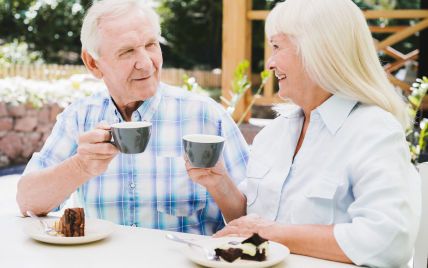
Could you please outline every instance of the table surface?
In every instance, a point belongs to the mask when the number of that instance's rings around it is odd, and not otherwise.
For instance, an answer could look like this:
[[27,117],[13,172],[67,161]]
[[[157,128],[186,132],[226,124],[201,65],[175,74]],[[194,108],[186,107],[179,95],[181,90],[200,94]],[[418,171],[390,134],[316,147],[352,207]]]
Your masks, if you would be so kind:
[[[39,242],[32,239],[23,232],[23,224],[33,219],[20,217],[13,193],[9,192],[0,197],[0,267],[53,267],[57,268],[109,267],[172,267],[176,268],[185,267],[200,267],[186,258],[182,251],[185,245],[170,241],[165,238],[166,231],[139,228],[116,225],[115,231],[106,239],[93,243],[78,245],[56,245]],[[357,267],[355,266],[292,254],[274,268],[284,267],[291,268],[319,268],[323,267],[334,268]],[[176,233],[182,237],[194,240],[210,238],[204,236]],[[16,182],[1,181],[0,186],[7,186],[4,184],[15,184]]]
[[[36,241],[27,236],[23,231],[24,221],[31,221],[31,218],[22,218],[16,215],[0,215],[0,240],[3,245],[0,250],[0,267],[126,267],[200,267],[186,258],[182,251],[185,246],[165,239],[165,231],[123,226],[116,226],[115,231],[106,239],[93,243],[69,246],[48,244]],[[303,268],[332,267],[355,267],[355,266],[291,254],[284,262],[273,267]],[[203,236],[179,233],[181,237],[194,240],[210,238]]]

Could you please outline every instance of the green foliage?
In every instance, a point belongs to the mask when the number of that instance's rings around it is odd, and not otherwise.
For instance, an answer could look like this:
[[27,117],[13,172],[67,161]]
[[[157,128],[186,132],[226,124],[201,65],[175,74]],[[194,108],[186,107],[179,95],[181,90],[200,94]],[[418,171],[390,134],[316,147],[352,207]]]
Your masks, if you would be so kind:
[[0,27],[2,31],[0,38],[7,42],[10,42],[15,39],[27,43],[32,50],[39,51],[46,62],[65,63],[76,63],[80,60],[79,56],[81,46],[79,37],[81,24],[85,10],[85,7],[89,6],[90,0],[40,0],[8,1],[3,0],[0,10]]
[[8,66],[12,64],[21,64],[40,63],[44,63],[41,57],[41,53],[34,51],[29,51],[29,45],[23,42],[19,42],[15,39],[13,42],[5,44],[0,46],[0,66]]
[[159,0],[160,4],[158,8],[158,12],[161,18],[162,35],[165,39],[162,47],[166,66],[171,67],[209,69],[215,68],[221,66],[222,22],[222,1],[190,0]]
[[245,60],[240,63],[239,63],[234,72],[234,75],[232,83],[232,92],[235,94],[241,95],[243,94],[250,88],[251,84],[248,80],[247,71],[248,73],[249,61]]
[[239,120],[237,124],[240,125],[246,117],[249,112],[254,104],[255,104],[256,97],[257,97],[260,95],[261,91],[264,87],[270,77],[272,73],[272,72],[268,70],[264,70],[260,73],[261,81],[262,81],[260,85],[252,99],[250,103]]
[[212,89],[207,88],[203,88],[199,85],[194,77],[190,77],[186,74],[184,74],[183,77],[183,83],[182,88],[183,88],[189,91],[208,96],[216,100],[221,96],[218,96],[222,94],[220,89],[210,88]]
[[[413,124],[406,132],[407,139],[409,143],[410,153],[411,151],[412,162],[417,163],[420,153],[427,151],[428,137],[428,119],[424,118],[417,124]],[[423,99],[426,95],[428,90],[428,77],[423,77],[422,79],[418,79],[413,84],[411,88],[411,94],[407,97],[409,104],[409,114],[414,121],[416,121],[418,112],[420,109]]]
[[[236,106],[238,102],[246,92],[252,85],[248,78],[247,74],[249,66],[249,60],[244,60],[239,63],[235,69],[233,79],[231,84],[233,89],[229,91],[230,101],[221,96],[220,98],[227,106],[227,111],[231,116],[235,110]],[[251,109],[255,102],[256,97],[260,94],[271,74],[271,72],[267,70],[263,70],[260,74],[261,78],[261,83],[257,90],[251,102],[239,120],[238,125],[242,123],[248,113]]]

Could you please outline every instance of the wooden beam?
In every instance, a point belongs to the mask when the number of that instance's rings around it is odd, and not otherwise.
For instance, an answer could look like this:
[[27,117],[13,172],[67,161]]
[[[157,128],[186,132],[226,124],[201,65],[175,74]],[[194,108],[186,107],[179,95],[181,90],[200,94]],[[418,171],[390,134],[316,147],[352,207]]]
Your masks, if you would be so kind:
[[268,10],[249,10],[247,14],[247,18],[250,20],[265,20],[270,11]]
[[396,78],[396,77],[389,73],[387,73],[387,76],[389,80],[392,84],[401,88],[401,90],[407,94],[409,94],[411,92],[410,87],[412,87],[408,84]]
[[400,19],[407,19],[424,18],[428,18],[428,10],[421,10],[417,9],[415,10],[368,10],[363,12],[366,19],[391,18]]
[[384,27],[378,26],[369,26],[371,33],[391,33],[398,32],[403,30],[408,27],[406,26],[388,26]]
[[[428,10],[422,10],[416,9],[418,10],[371,10],[363,11],[364,15],[367,19],[389,18],[402,19],[409,19],[424,18],[428,18]],[[250,10],[247,14],[248,19],[253,20],[265,20],[269,12],[268,10]]]
[[404,58],[388,64],[384,66],[384,69],[388,72],[393,72],[404,66],[407,61],[412,60],[416,60],[418,59],[419,49],[418,51],[417,49],[413,51],[407,54],[406,54]]
[[[252,7],[252,0],[223,0],[223,33],[222,56],[222,97],[230,100],[231,83],[233,79],[234,70],[242,60],[249,60],[251,65],[251,21],[247,19],[247,13]],[[245,109],[248,104],[248,97],[244,96],[236,107],[233,116],[234,120],[239,120]],[[251,81],[251,67],[249,68],[248,77],[249,81]],[[251,89],[246,92],[251,96]]]
[[400,60],[405,58],[405,55],[403,54],[399,51],[389,46],[384,49],[383,50],[384,53],[389,56],[397,60]]
[[406,38],[426,28],[428,28],[428,18],[412,26],[407,27],[405,30],[396,33],[388,37],[377,44],[377,49],[379,50],[383,49],[388,46],[390,46],[396,43],[401,41]]

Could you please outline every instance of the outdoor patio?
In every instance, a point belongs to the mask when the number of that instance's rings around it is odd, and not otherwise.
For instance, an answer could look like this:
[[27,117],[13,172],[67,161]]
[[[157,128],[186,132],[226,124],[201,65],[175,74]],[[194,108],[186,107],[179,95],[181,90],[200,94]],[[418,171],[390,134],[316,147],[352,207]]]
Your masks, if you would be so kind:
[[[31,220],[22,216],[16,201],[17,184],[28,162],[35,152],[39,152],[52,132],[58,117],[70,104],[101,92],[106,92],[108,101],[103,103],[111,102],[116,109],[114,112],[106,109],[99,113],[98,120],[110,112],[114,116],[115,123],[108,122],[110,127],[119,122],[126,121],[143,121],[145,114],[135,117],[139,107],[143,107],[147,99],[138,99],[138,105],[129,116],[121,111],[111,90],[103,80],[97,78],[88,71],[81,58],[82,45],[80,39],[81,23],[92,1],[86,0],[60,0],[46,1],[40,0],[0,1],[0,66],[0,222],[3,222],[2,228],[11,228],[10,233],[6,234],[6,240],[9,245],[6,258],[0,257],[0,267],[22,267],[17,265],[18,254],[23,254],[22,260],[23,266],[32,266],[34,259],[34,267],[57,267],[62,258],[72,260],[69,264],[65,263],[63,267],[92,267],[125,265],[130,267],[142,262],[140,249],[153,253],[145,261],[148,267],[196,267],[205,263],[193,259],[185,254],[181,254],[182,248],[171,244],[165,238],[166,233],[173,233],[184,238],[201,243],[208,241],[195,231],[191,234],[182,234],[197,224],[186,221],[197,211],[201,213],[195,221],[202,220],[202,209],[206,209],[208,214],[209,203],[215,199],[204,185],[195,183],[185,167],[185,161],[190,161],[188,152],[185,160],[178,157],[184,155],[183,134],[171,148],[157,140],[160,137],[174,135],[176,128],[187,135],[196,133],[186,133],[196,129],[203,134],[224,138],[223,128],[225,122],[238,127],[237,138],[228,138],[236,143],[234,152],[227,151],[227,158],[223,149],[221,158],[232,161],[230,155],[236,156],[240,152],[242,158],[232,163],[227,163],[226,167],[239,169],[243,165],[247,177],[241,179],[249,179],[248,193],[238,189],[240,199],[235,199],[244,204],[236,215],[240,216],[250,214],[250,208],[256,210],[262,196],[270,201],[260,206],[267,215],[275,210],[276,215],[268,218],[279,225],[278,215],[282,216],[287,224],[295,220],[291,212],[279,208],[279,203],[288,205],[294,209],[293,213],[297,213],[297,206],[290,204],[301,199],[296,193],[308,185],[312,185],[313,181],[301,186],[289,181],[289,177],[296,179],[296,171],[308,177],[326,177],[319,186],[315,183],[312,190],[300,193],[305,199],[301,202],[308,201],[301,211],[310,211],[318,205],[323,209],[320,204],[324,205],[338,197],[340,192],[354,182],[348,172],[359,170],[353,166],[345,171],[330,170],[326,163],[338,163],[347,157],[353,161],[352,156],[348,155],[354,142],[360,142],[355,138],[349,142],[349,148],[341,148],[342,154],[334,161],[328,157],[330,148],[316,147],[322,150],[308,153],[308,162],[299,162],[310,166],[315,164],[322,172],[313,176],[296,163],[300,156],[298,152],[303,146],[306,133],[313,131],[314,125],[309,126],[307,119],[316,109],[307,111],[300,106],[298,112],[288,114],[283,118],[298,118],[303,114],[300,136],[294,141],[294,133],[280,136],[280,131],[272,131],[272,138],[265,140],[266,148],[256,148],[266,154],[253,156],[249,152],[257,146],[253,142],[256,135],[279,115],[278,106],[293,104],[293,98],[283,97],[279,92],[287,80],[287,74],[280,71],[274,61],[274,68],[267,70],[269,61],[276,55],[272,47],[278,46],[266,36],[264,26],[270,11],[283,0],[229,0],[217,1],[195,0],[144,0],[160,15],[161,21],[162,37],[152,43],[158,47],[163,60],[159,67],[155,63],[157,59],[153,59],[146,46],[140,46],[149,57],[151,66],[154,71],[149,75],[139,73],[139,77],[128,78],[134,82],[141,82],[155,77],[156,72],[161,70],[160,82],[180,88],[193,94],[199,98],[201,96],[213,99],[219,105],[213,106],[228,114],[217,121],[210,119],[211,113],[205,113],[205,106],[200,120],[203,127],[197,125],[190,127],[183,131],[182,120],[170,118],[160,114],[159,119],[167,118],[164,124],[169,126],[174,122],[176,126],[164,129],[172,130],[160,133],[163,128],[156,126],[155,135],[149,134],[147,140],[151,142],[156,138],[156,144],[152,148],[145,143],[141,150],[131,156],[120,148],[113,138],[109,141],[112,131],[106,134],[109,138],[92,144],[102,144],[115,145],[124,157],[117,157],[112,161],[118,161],[116,166],[108,166],[101,175],[93,176],[67,193],[74,192],[61,211],[50,213],[45,220],[50,220],[54,217],[62,217],[66,208],[83,207],[77,200],[77,194],[80,189],[81,199],[91,203],[93,215],[99,220],[104,220],[115,214],[114,218],[121,219],[123,223],[115,224],[115,234],[103,236],[99,242],[89,241],[72,246],[59,246],[54,243],[46,244],[35,241],[44,241],[22,232]],[[406,160],[411,169],[418,171],[422,179],[422,219],[414,248],[413,257],[408,264],[408,268],[427,268],[428,238],[427,186],[428,174],[428,64],[428,1],[422,0],[387,0],[383,1],[367,0],[352,0],[351,4],[360,16],[360,20],[367,30],[366,21],[370,32],[366,31],[367,44],[374,42],[373,55],[378,57],[381,63],[378,68],[380,75],[389,87],[397,92],[404,101],[401,108],[405,107],[411,122],[410,126],[400,129],[403,138],[399,141],[406,142],[406,153],[400,147],[400,153],[407,156],[407,145],[411,161]],[[303,254],[288,251],[288,253],[282,252],[278,262],[274,263],[275,267],[308,267],[312,268],[331,267],[335,268],[357,267],[354,261],[341,250],[339,255],[328,258]],[[343,117],[341,123],[333,122],[338,117],[351,114],[360,104],[377,106],[399,118],[395,114],[374,102],[370,95],[378,94],[366,91],[367,103],[361,102],[356,93],[338,105],[321,127],[316,125],[314,136],[310,136],[310,141],[327,137],[334,136],[348,117]],[[157,214],[148,220],[153,220],[153,227],[142,226],[138,224],[138,216],[143,203],[145,207],[149,202]],[[367,193],[367,189],[359,189],[353,192],[354,185],[350,185],[343,195],[350,194],[348,199],[341,197],[343,202],[336,207],[353,207],[354,203],[344,204],[352,199]],[[155,176],[149,177],[158,181],[152,185],[148,183],[147,170],[151,170],[170,172],[168,179],[160,180]],[[315,88],[330,96],[315,106],[317,108],[337,95],[341,97],[341,91],[323,90],[320,82]],[[289,136],[292,144],[296,147],[294,152],[288,149],[276,156],[282,145],[279,139],[287,140]],[[120,190],[122,195],[113,200],[105,200],[103,194],[113,189]],[[182,211],[175,207],[175,199],[183,198],[191,205]],[[173,175],[179,177],[183,175],[189,182],[193,183],[191,187],[182,182],[174,184],[171,179]],[[344,212],[338,222],[353,224],[355,219]],[[78,129],[77,133],[96,121],[85,117]],[[331,220],[319,225],[334,227],[338,213],[336,209]],[[202,133],[210,127],[205,128],[205,121],[217,124],[216,129],[209,133]],[[173,217],[181,219],[180,228],[167,226]],[[145,189],[154,188],[155,195],[151,198],[138,196],[142,193],[147,194]],[[285,187],[291,187],[290,194],[293,198],[290,203],[283,195]],[[298,225],[318,225],[303,217],[303,220],[297,218]],[[367,129],[378,127],[385,123],[385,129],[389,129],[387,119],[380,124],[361,129],[362,136]],[[188,105],[182,108],[180,99],[180,109],[168,111],[169,105],[165,105],[168,114],[182,112]],[[120,213],[104,210],[113,203],[120,209]],[[317,220],[323,219],[322,211],[314,209],[317,213],[310,214]],[[267,144],[278,138],[277,145],[266,151]],[[323,117],[318,110],[318,114],[309,120],[310,124]],[[90,194],[99,196],[86,200],[88,187],[92,187]],[[227,221],[224,210],[218,212],[223,223]],[[384,95],[375,96],[392,107]],[[340,184],[329,177],[336,176],[345,180]],[[392,200],[406,208],[411,206],[406,202]],[[342,108],[350,103],[346,101],[355,101],[354,105],[347,110]],[[69,134],[66,129],[62,131],[57,140]],[[86,51],[89,58],[95,62],[100,60]],[[143,143],[139,137],[139,142],[127,147],[139,147]],[[187,191],[187,186],[193,195],[185,196],[181,191]],[[378,147],[374,148],[367,156],[376,155]],[[139,169],[130,169],[134,162],[140,164]],[[77,122],[91,113],[88,112],[72,122]],[[148,114],[156,109],[150,107],[143,112]],[[280,158],[289,153],[291,161]],[[324,135],[316,136],[327,129],[331,131]],[[383,155],[372,163],[388,158]],[[148,150],[152,154],[148,156],[140,156]],[[115,182],[107,181],[106,177],[116,178]],[[284,251],[283,240],[277,246]],[[362,209],[357,216],[364,220]],[[82,143],[73,141],[76,149]],[[116,61],[125,65],[123,57]],[[200,224],[210,224],[211,218]],[[338,73],[344,77],[348,70]],[[287,86],[295,92],[298,87]],[[146,188],[140,186],[141,182],[147,183]],[[138,69],[136,62],[130,69]],[[124,263],[118,263],[117,259],[125,259]],[[410,189],[411,181],[406,186],[406,191]],[[179,156],[175,150],[182,147]],[[155,167],[143,166],[149,162]],[[199,167],[212,168],[214,164]],[[91,254],[84,256],[82,249]],[[144,239],[147,243],[142,246],[140,242]],[[242,141],[239,130],[245,140],[246,144]],[[320,95],[314,94],[313,99],[317,99]],[[302,64],[305,76],[307,70]],[[377,177],[383,177],[380,170]],[[56,146],[60,143],[64,148],[68,146],[58,142]],[[342,247],[335,241],[340,251]],[[272,206],[276,201],[278,208]],[[419,175],[408,171],[410,175]],[[162,253],[168,253],[168,259]],[[391,182],[391,187],[398,186]],[[382,206],[375,208],[382,211]],[[346,84],[352,88],[353,83]],[[331,231],[330,236],[337,235]],[[74,256],[83,255],[80,259]],[[302,56],[296,52],[297,58]],[[289,53],[287,60],[292,58]],[[294,69],[287,65],[288,70]],[[367,122],[372,118],[368,115]],[[235,181],[232,188],[236,189]],[[367,143],[373,139],[367,138]],[[383,224],[389,224],[386,219]],[[107,73],[112,76],[115,72]],[[223,178],[232,179],[225,175]],[[409,228],[408,232],[416,229]],[[154,244],[152,249],[149,242]],[[335,44],[345,42],[341,40]],[[372,137],[379,135],[372,133]],[[341,167],[349,164],[345,162]],[[324,172],[320,166],[328,171]],[[390,166],[391,170],[397,166]],[[373,245],[366,245],[366,249]],[[356,252],[349,251],[356,256]],[[165,192],[169,195],[167,200]],[[409,211],[408,218],[412,216]],[[154,126],[149,122],[149,127]],[[227,209],[236,205],[232,204]],[[395,130],[391,126],[391,132]],[[281,178],[282,184],[278,183]],[[330,209],[334,210],[333,204]],[[201,230],[206,231],[204,226]],[[129,251],[124,250],[129,247]],[[213,264],[208,262],[208,266]]]

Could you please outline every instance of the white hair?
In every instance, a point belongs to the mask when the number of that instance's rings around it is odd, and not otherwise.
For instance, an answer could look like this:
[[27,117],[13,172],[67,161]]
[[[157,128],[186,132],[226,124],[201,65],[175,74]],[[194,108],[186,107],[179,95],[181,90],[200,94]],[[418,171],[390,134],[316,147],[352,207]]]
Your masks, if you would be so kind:
[[280,33],[287,35],[295,44],[303,65],[313,81],[332,94],[336,94],[359,101],[363,103],[376,105],[394,115],[405,129],[410,122],[406,103],[403,97],[392,85],[388,80],[378,58],[372,37],[364,16],[360,9],[350,0],[287,0],[275,6],[268,16],[265,27],[266,33],[269,38]]
[[155,28],[156,33],[160,36],[161,32],[159,18],[158,14],[150,7],[145,4],[143,0],[103,0],[94,2],[87,12],[83,21],[81,32],[82,51],[84,48],[90,55],[96,59],[99,59],[99,43],[100,37],[98,27],[101,20],[106,18],[111,19],[121,16],[125,16],[130,12],[134,10],[140,10],[142,12]]

